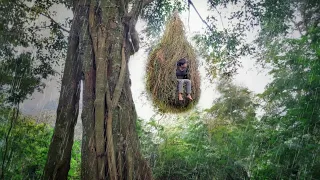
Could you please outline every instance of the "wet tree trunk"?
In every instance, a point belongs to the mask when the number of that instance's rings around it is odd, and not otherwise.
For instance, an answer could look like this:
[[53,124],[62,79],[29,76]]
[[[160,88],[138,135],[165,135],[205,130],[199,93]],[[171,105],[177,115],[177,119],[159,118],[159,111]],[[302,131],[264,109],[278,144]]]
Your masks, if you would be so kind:
[[[44,175],[44,179],[66,179],[69,168],[74,127],[78,113],[79,89],[79,84],[82,70],[84,78],[83,107],[82,117],[83,125],[81,179],[85,180],[92,179],[110,179],[114,180],[133,179],[147,180],[152,179],[150,168],[139,152],[139,143],[136,131],[136,113],[131,92],[128,65],[129,56],[139,49],[139,43],[135,29],[135,25],[139,14],[143,6],[153,0],[140,0],[133,1],[123,0],[106,0],[102,1],[88,0],[75,1],[75,14],[70,37],[70,43],[62,85],[62,91],[60,96],[57,120],[54,136],[51,143]],[[132,10],[128,12],[128,2],[133,2]],[[63,90],[69,90],[65,94]]]

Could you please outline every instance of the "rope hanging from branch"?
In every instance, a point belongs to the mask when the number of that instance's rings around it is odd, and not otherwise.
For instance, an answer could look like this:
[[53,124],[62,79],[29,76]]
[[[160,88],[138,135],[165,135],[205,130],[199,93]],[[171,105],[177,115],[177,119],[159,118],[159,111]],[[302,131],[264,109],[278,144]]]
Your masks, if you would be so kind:
[[188,6],[190,6],[191,5],[194,9],[198,15],[200,19],[201,19],[204,24],[206,24],[206,25],[211,32],[213,32],[213,30],[210,26],[202,17],[196,8],[191,0],[188,0]]

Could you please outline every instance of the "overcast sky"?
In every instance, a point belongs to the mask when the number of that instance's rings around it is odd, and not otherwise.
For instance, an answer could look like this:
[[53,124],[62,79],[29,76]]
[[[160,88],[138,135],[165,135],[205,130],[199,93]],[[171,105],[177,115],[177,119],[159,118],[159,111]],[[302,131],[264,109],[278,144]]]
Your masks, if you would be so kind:
[[[145,68],[147,57],[147,55],[144,49],[140,49],[136,54],[132,56],[129,63],[130,75],[132,82],[132,87],[133,97],[138,115],[140,117],[144,119],[149,119],[154,113],[152,103],[141,93],[145,92],[145,86],[144,82],[145,76]],[[254,59],[246,58],[242,58],[243,68],[239,69],[239,73],[235,78],[235,82],[245,86],[255,93],[259,93],[263,92],[265,85],[270,82],[270,78],[264,70],[256,67]],[[22,110],[27,114],[34,114],[46,109],[50,105],[57,103],[59,96],[60,85],[58,83],[58,77],[55,77],[49,81],[46,81],[47,85],[43,93],[36,92],[32,95],[32,99],[25,101],[22,105]],[[200,70],[202,77],[202,83],[201,90],[202,92],[198,106],[199,109],[203,109],[211,107],[213,101],[217,94],[214,89],[214,85],[210,84],[203,76],[205,74],[203,66]],[[190,18],[188,23],[189,12],[181,13],[181,17],[184,22],[188,36],[191,37],[194,33],[202,31],[206,27],[192,8],[190,10]],[[206,0],[195,0],[193,3],[204,18],[208,15]],[[72,16],[72,12],[58,6],[55,10],[58,12],[55,18],[58,21],[62,22],[64,18]],[[137,28],[138,32],[145,27],[143,22],[139,21],[137,24]],[[228,21],[223,21],[224,26],[228,26]],[[221,12],[226,13],[232,9],[221,11]],[[254,31],[251,35],[253,40]],[[203,61],[200,57],[199,61]],[[222,29],[222,26],[218,27]]]

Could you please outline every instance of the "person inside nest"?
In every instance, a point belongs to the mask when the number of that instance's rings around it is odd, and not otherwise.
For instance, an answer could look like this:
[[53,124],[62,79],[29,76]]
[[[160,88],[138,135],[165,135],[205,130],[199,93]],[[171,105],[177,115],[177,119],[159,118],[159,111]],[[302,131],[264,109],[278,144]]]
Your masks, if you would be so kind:
[[186,84],[186,88],[187,96],[188,99],[193,100],[191,96],[191,81],[189,75],[188,63],[186,58],[181,58],[177,63],[176,75],[178,82],[178,88],[179,96],[178,94],[179,100],[183,100],[183,95],[182,97],[183,91],[183,85]]

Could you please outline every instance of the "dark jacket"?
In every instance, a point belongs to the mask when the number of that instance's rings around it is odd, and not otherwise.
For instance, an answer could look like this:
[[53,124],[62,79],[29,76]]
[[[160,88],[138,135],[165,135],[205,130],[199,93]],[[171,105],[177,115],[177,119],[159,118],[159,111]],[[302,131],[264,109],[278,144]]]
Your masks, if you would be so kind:
[[183,58],[181,59],[177,62],[177,66],[176,73],[177,79],[189,79],[189,71],[188,67],[182,70],[181,71],[179,67],[188,62],[185,60],[187,59]]
[[189,79],[189,70],[190,69],[186,68],[185,69],[181,71],[179,67],[177,67],[176,72],[177,79]]

